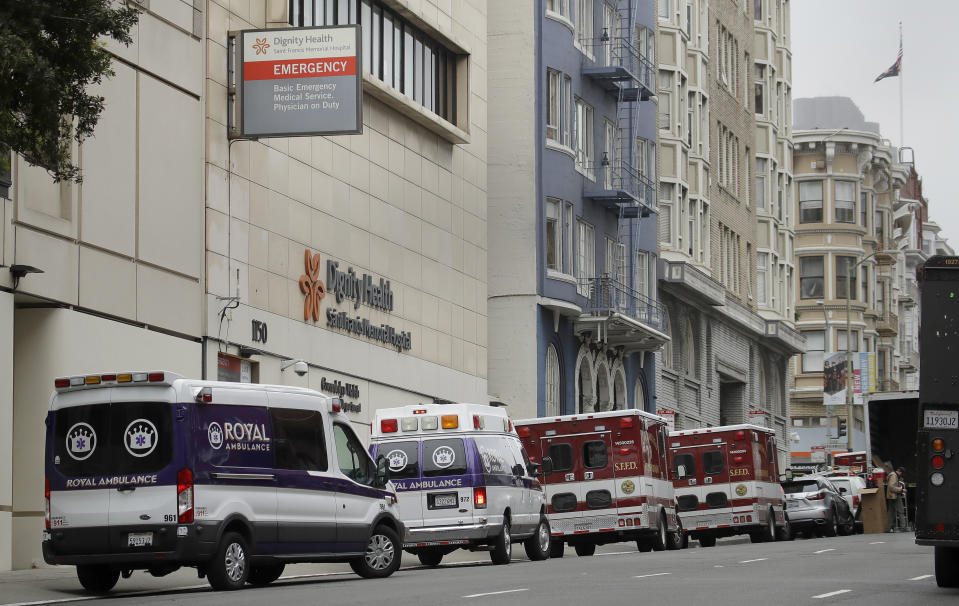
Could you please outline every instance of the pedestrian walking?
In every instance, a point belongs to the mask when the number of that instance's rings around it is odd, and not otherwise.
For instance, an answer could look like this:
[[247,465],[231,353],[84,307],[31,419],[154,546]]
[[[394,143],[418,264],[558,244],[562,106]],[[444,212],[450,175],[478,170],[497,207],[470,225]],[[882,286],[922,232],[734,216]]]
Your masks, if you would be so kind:
[[900,495],[902,491],[902,487],[900,483],[900,473],[903,471],[901,466],[897,470],[892,470],[890,465],[890,470],[886,478],[886,493],[887,517],[888,523],[887,528],[887,532],[893,532],[896,530],[900,504]]

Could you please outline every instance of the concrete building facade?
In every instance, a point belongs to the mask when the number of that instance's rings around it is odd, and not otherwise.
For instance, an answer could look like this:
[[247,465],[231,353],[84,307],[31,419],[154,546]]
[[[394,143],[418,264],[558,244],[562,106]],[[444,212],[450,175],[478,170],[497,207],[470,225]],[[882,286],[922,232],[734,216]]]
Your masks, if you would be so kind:
[[744,3],[727,0],[661,0],[658,5],[658,89],[660,154],[659,202],[661,263],[657,269],[662,301],[667,310],[670,339],[657,372],[657,408],[675,416],[677,429],[754,421],[777,430],[781,465],[789,462],[787,372],[789,358],[803,349],[802,339],[792,326],[791,294],[787,285],[792,271],[793,215],[789,204],[793,153],[790,128],[791,58],[789,47],[789,2],[766,0]]
[[[83,184],[54,183],[45,172],[14,157],[9,186],[0,178],[3,220],[0,232],[0,467],[0,571],[39,564],[43,516],[44,419],[55,377],[109,371],[165,369],[187,376],[299,385],[342,396],[360,437],[367,435],[374,408],[438,400],[487,401],[486,172],[486,3],[463,0],[361,0],[314,2],[279,0],[166,0],[136,3],[143,10],[130,47],[107,46],[116,75],[99,86],[107,105],[94,135],[75,152],[83,173]],[[228,40],[231,31],[359,22],[363,33],[363,134],[229,141]],[[318,321],[305,314],[304,281],[322,284]],[[375,301],[351,293],[344,285],[354,277],[383,295]],[[28,265],[44,271],[16,278],[12,270],[29,271]],[[307,373],[294,372],[297,361],[306,362]]]
[[655,287],[656,245],[655,160],[657,156],[654,93],[655,12],[652,0],[537,0],[533,2],[493,0],[489,12],[490,60],[489,81],[490,105],[497,108],[497,119],[489,124],[489,295],[490,337],[489,386],[491,397],[508,403],[513,418],[632,408],[655,410],[655,352],[667,338]]

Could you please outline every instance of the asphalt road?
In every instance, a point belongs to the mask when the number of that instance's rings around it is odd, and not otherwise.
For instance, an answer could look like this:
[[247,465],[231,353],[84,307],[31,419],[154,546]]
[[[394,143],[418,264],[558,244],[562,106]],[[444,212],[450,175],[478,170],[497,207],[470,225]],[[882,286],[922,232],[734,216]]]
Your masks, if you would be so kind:
[[[461,552],[436,569],[421,568],[416,558],[405,553],[405,567],[386,580],[363,580],[346,571],[311,572],[300,567],[289,567],[285,577],[270,587],[215,594],[193,576],[188,585],[177,585],[166,576],[168,588],[144,588],[135,581],[150,578],[137,572],[131,580],[121,579],[113,593],[105,599],[84,598],[76,580],[60,579],[65,589],[39,598],[60,603],[162,605],[186,603],[234,606],[273,604],[327,604],[342,606],[378,603],[398,606],[527,604],[619,604],[694,605],[698,603],[748,605],[864,604],[868,606],[949,603],[959,598],[959,590],[939,589],[934,582],[932,549],[916,546],[911,533],[813,539],[761,544],[720,544],[715,547],[668,552],[638,553],[630,543],[600,547],[595,556],[579,558],[569,548],[565,557],[536,563],[518,559],[508,566],[492,566],[486,553]],[[0,596],[0,605],[14,603]],[[40,601],[19,600],[19,604]]]

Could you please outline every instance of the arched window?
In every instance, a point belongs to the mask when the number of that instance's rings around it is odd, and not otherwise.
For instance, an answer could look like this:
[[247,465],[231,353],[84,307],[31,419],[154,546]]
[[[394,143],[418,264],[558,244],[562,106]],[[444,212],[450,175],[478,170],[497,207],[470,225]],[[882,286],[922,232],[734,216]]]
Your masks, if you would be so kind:
[[695,335],[693,331],[693,325],[691,321],[687,320],[686,324],[686,328],[684,336],[683,355],[685,363],[685,372],[688,376],[697,377],[697,356]]
[[641,379],[636,379],[634,390],[633,408],[641,410],[645,410],[645,393],[642,381]]
[[547,416],[556,416],[561,415],[560,388],[561,383],[559,362],[557,352],[553,344],[549,344],[547,349],[545,371],[545,407],[544,414]]

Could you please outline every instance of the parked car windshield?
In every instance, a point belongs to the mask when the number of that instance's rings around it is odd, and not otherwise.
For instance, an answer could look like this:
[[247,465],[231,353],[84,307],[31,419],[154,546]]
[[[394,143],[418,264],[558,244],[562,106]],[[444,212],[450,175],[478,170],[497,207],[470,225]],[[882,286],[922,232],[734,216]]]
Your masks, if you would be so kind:
[[788,494],[797,494],[815,492],[819,491],[819,486],[818,482],[814,480],[805,481],[785,483],[782,485],[785,493]]

